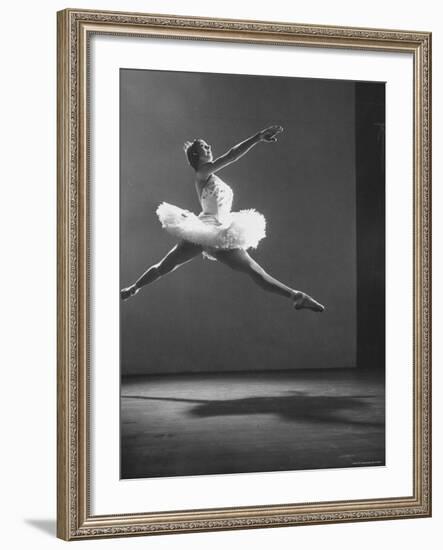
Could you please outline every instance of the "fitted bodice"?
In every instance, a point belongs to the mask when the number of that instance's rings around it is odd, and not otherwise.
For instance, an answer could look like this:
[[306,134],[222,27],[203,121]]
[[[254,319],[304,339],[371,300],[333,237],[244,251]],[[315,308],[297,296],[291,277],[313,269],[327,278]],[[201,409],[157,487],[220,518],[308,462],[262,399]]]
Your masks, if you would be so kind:
[[216,176],[212,175],[200,194],[200,200],[204,216],[205,215],[215,216],[220,220],[231,212],[233,197],[233,192],[229,185],[228,185]]

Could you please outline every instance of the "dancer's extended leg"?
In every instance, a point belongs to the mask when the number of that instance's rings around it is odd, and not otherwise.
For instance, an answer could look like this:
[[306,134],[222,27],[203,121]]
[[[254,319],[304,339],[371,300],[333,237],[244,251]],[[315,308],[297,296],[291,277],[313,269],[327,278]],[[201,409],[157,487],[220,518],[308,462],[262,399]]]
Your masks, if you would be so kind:
[[293,300],[294,307],[297,309],[309,309],[320,312],[324,310],[323,306],[305,293],[291,288],[276,279],[270,275],[243,249],[237,249],[233,250],[222,250],[214,253],[215,257],[221,262],[228,266],[232,269],[249,275],[255,283],[265,290]]
[[137,280],[134,284],[121,290],[121,297],[124,301],[131,296],[133,296],[143,287],[155,281],[161,277],[173,271],[183,264],[187,263],[202,252],[202,247],[187,241],[181,241],[158,263],[148,268]]

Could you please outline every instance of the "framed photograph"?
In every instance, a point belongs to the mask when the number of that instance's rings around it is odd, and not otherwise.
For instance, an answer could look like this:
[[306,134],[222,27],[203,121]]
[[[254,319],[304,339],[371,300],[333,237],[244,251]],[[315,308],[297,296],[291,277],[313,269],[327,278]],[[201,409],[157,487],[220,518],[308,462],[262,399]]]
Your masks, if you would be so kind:
[[422,517],[431,516],[431,354],[430,294],[431,230],[431,36],[428,32],[353,28],[68,9],[58,13],[58,536],[64,540]]

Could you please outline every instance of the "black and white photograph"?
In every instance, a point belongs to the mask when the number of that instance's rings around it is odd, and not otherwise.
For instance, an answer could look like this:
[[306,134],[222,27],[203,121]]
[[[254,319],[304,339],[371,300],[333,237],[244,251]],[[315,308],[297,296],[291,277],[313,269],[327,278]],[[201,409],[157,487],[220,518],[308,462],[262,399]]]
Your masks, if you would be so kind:
[[385,466],[385,86],[383,82],[130,69],[120,68],[120,479],[126,479]]
[[368,7],[346,0],[302,2],[140,0],[100,0],[4,3],[3,7],[2,52],[3,206],[3,329],[1,493],[4,550],[59,550],[78,540],[82,550],[118,550],[119,544],[131,550],[260,550],[298,548],[333,550],[437,550],[443,538],[443,401],[439,393],[443,387],[443,279],[443,108],[436,98],[443,97],[443,35],[440,3],[429,0],[403,4],[374,0]]

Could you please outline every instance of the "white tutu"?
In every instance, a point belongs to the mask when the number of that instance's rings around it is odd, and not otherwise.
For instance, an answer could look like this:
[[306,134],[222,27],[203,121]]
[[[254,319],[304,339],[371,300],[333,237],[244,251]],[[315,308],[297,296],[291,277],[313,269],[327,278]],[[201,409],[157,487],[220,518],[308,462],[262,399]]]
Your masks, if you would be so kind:
[[266,221],[263,215],[253,209],[227,213],[222,217],[211,214],[201,213],[198,217],[193,213],[168,203],[164,202],[158,207],[156,212],[163,227],[167,232],[179,239],[183,239],[200,245],[205,249],[216,249],[256,248],[260,240],[266,236]]

